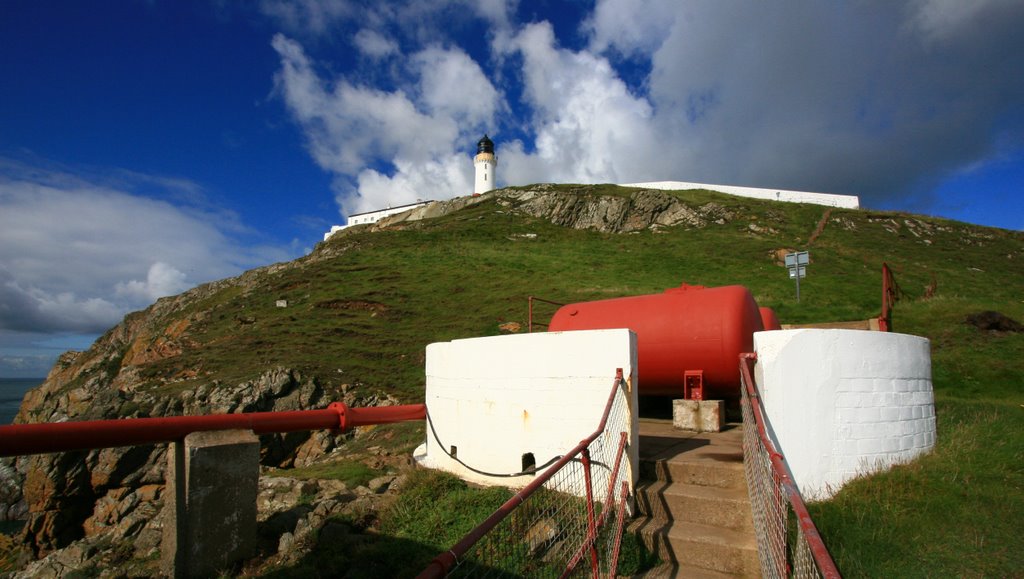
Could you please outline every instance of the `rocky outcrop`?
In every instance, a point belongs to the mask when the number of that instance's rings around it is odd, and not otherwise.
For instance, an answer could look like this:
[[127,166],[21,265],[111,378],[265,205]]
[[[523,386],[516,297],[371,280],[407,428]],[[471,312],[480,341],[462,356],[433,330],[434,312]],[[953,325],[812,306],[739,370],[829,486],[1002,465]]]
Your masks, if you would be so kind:
[[[164,477],[166,445],[116,448],[25,457],[0,463],[0,472],[5,475],[0,489],[1,509],[10,518],[26,518],[23,540],[38,556],[63,548],[78,540],[111,533],[118,539],[131,539],[137,536],[160,509]],[[233,386],[205,385],[172,398],[152,392],[136,392],[126,398],[111,397],[85,386],[49,399],[50,409],[30,408],[26,412],[46,413],[50,416],[73,416],[82,410],[76,405],[99,401],[122,413],[129,405],[136,410],[132,413],[153,416],[300,410],[322,407],[326,402],[323,390],[314,379],[306,379],[294,370],[275,367],[256,379]],[[348,436],[323,431],[311,433],[269,434],[261,437],[261,464],[278,467],[305,466],[342,445]],[[397,399],[382,393],[364,395],[347,386],[342,388],[344,402],[353,406],[376,406],[397,404]]]
[[609,233],[623,233],[681,225],[693,228],[705,227],[710,224],[724,224],[733,219],[733,214],[722,205],[712,202],[697,206],[687,205],[678,198],[660,190],[643,189],[624,195],[600,194],[596,186],[582,185],[566,190],[550,184],[541,184],[522,189],[501,189],[473,197],[462,197],[446,201],[438,201],[381,220],[372,226],[376,230],[399,226],[424,219],[438,218],[479,203],[493,199],[499,204],[526,215],[547,220],[554,224],[575,229],[589,229]]
[[683,203],[679,199],[660,190],[640,190],[624,196],[592,195],[585,186],[568,192],[551,192],[540,189],[534,189],[502,193],[502,199],[511,202],[516,210],[531,216],[545,219],[557,225],[578,229],[590,229],[608,233],[627,233],[646,229],[682,225],[698,228],[713,223],[724,224],[733,218],[732,214],[722,206],[713,202],[697,207],[691,207]]

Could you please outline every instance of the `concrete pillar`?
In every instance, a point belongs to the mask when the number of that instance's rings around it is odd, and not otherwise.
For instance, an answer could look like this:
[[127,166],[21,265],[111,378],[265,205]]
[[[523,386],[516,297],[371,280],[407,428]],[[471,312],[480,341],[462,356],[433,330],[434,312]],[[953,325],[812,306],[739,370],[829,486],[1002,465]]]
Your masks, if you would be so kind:
[[256,530],[259,463],[259,439],[250,430],[213,431],[188,434],[183,443],[169,444],[166,501],[167,514],[163,528],[162,569],[169,577],[183,578],[216,576],[240,561],[252,556],[256,545]]

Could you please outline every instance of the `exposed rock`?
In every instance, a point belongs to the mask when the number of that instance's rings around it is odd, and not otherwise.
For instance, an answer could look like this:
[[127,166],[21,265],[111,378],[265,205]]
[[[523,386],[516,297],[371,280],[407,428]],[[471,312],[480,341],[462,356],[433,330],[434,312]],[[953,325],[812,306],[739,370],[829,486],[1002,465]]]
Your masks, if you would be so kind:
[[498,328],[501,333],[510,334],[518,333],[522,331],[522,327],[520,323],[516,322],[506,322],[499,325]]
[[748,230],[753,233],[762,235],[769,234],[773,235],[779,233],[776,229],[769,227],[762,227],[755,223],[748,223]]
[[[103,449],[94,451],[20,457],[0,462],[0,517],[27,519],[22,537],[37,556],[60,549],[83,537],[111,533],[130,536],[139,532],[158,509],[149,507],[161,503],[158,490],[164,484],[166,445]],[[111,390],[104,380],[86,381],[79,387],[60,393],[59,382],[49,381],[34,391],[34,398],[23,405],[22,414],[41,420],[103,418],[130,411],[132,415],[201,414],[316,409],[324,403],[324,391],[315,380],[308,380],[292,369],[274,367],[256,379],[233,386],[206,384],[173,399],[158,399],[153,393]],[[350,435],[337,435],[327,431],[312,433],[271,434],[262,436],[261,462],[275,466],[307,465],[341,445]],[[398,400],[386,394],[361,395],[353,388],[347,395],[349,404],[365,406],[397,404]],[[83,363],[82,355],[65,356],[63,364]],[[107,333],[115,337],[131,332],[123,329]],[[59,363],[51,374],[63,375],[64,369]],[[107,411],[97,411],[96,405],[107,406]]]
[[398,492],[402,490],[408,481],[408,475],[400,474],[392,481],[388,488],[388,492]]
[[374,478],[368,482],[367,487],[374,493],[381,493],[386,491],[391,483],[397,478],[393,475],[388,475]]
[[2,458],[0,462],[0,521],[23,520],[27,513],[28,507],[24,500],[22,492],[23,476],[15,469],[15,460],[11,458]]
[[[478,203],[493,199],[499,205],[530,216],[547,220],[557,225],[578,229],[591,229],[608,233],[624,233],[680,225],[692,227],[704,227],[711,223],[724,224],[733,219],[732,213],[719,204],[713,202],[697,207],[688,206],[672,195],[660,190],[638,190],[627,196],[601,195],[595,193],[595,186],[583,185],[575,187],[568,191],[556,190],[549,184],[539,184],[526,189],[505,189],[493,191],[474,197],[465,197],[431,203],[400,214],[383,218],[372,226],[375,230],[407,224],[419,220],[439,217]],[[535,234],[521,234],[513,238],[534,238]]]
[[559,527],[556,521],[549,518],[542,518],[535,523],[526,533],[524,539],[527,544],[529,552],[531,556],[535,555],[539,550],[554,541],[559,536]]
[[785,256],[798,250],[791,248],[780,248],[769,252],[769,257],[775,265],[781,266],[785,265]]

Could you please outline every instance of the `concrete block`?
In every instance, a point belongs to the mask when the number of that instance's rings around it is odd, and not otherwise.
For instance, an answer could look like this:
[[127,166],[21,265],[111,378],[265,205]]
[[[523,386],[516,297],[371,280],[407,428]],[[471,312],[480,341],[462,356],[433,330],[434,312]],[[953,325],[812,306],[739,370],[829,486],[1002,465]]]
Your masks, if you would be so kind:
[[880,409],[876,407],[868,407],[866,408],[862,408],[859,414],[860,423],[874,423],[880,421]]
[[862,456],[868,456],[880,453],[882,450],[882,445],[880,440],[876,439],[863,439],[865,440],[860,440],[858,444],[859,452]]
[[678,429],[699,432],[700,426],[700,411],[699,400],[674,399],[673,402],[673,426]]
[[166,518],[161,548],[163,572],[172,578],[217,576],[237,563],[252,556],[256,546],[257,499],[259,468],[259,439],[250,430],[196,432],[187,436],[182,443],[171,443],[168,453]]
[[723,400],[697,400],[675,399],[673,403],[673,426],[679,429],[698,432],[720,432],[725,423],[725,405]]
[[703,400],[699,402],[700,428],[702,432],[720,432],[725,423],[725,405],[724,400]]

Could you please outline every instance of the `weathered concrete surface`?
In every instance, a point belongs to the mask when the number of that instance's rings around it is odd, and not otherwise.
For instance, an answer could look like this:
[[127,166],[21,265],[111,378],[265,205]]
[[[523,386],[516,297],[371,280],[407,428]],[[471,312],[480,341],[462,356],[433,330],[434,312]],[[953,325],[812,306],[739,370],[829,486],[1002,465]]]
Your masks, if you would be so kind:
[[743,465],[743,424],[729,424],[717,433],[698,433],[679,430],[665,419],[640,418],[640,447],[641,481],[635,489],[639,516],[631,522],[629,530],[636,532],[647,547],[657,552],[664,564],[644,575],[645,579],[674,577],[697,578],[755,577],[761,576]]
[[673,426],[678,429],[696,432],[720,432],[725,423],[725,408],[724,401],[718,400],[696,400],[678,399],[673,401]]
[[214,576],[253,554],[256,544],[257,503],[259,466],[259,439],[250,431],[234,430],[214,432],[199,432],[188,435],[182,443],[173,443],[168,453],[166,517],[162,547],[162,565],[164,572],[173,577],[201,577]]

